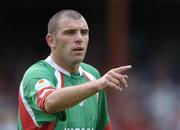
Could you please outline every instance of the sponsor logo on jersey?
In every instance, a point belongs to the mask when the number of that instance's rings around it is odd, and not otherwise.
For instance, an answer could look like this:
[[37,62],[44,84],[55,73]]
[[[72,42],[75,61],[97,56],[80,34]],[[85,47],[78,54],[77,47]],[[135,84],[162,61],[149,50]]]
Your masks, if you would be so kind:
[[49,87],[51,85],[49,81],[45,79],[42,79],[38,80],[35,86],[35,89],[38,91],[46,87]]

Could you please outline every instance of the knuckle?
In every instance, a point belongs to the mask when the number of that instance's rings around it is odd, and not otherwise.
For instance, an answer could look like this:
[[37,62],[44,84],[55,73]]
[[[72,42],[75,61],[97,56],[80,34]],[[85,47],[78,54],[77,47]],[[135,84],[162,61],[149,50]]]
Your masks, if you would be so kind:
[[113,75],[113,71],[111,71],[110,70],[109,75]]
[[124,79],[122,75],[120,75],[119,78],[120,82],[121,81]]

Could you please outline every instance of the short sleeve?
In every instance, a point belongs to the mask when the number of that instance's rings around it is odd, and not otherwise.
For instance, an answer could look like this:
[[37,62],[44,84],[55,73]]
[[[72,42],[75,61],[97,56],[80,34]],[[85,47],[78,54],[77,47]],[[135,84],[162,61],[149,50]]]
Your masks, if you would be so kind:
[[26,74],[24,76],[22,82],[22,89],[23,97],[26,101],[26,105],[29,105],[29,107],[34,114],[36,121],[40,124],[45,121],[51,121],[55,120],[55,114],[49,114],[45,112],[44,106],[44,102],[47,96],[51,93],[56,90],[55,86],[55,82],[53,80],[53,75],[48,71],[41,69],[37,68],[33,68],[33,69],[28,70]]

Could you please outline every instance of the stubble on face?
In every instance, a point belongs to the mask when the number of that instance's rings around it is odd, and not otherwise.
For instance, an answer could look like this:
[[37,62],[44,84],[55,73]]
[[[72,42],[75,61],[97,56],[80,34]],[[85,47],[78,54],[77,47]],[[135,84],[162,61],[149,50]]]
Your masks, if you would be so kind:
[[63,63],[73,67],[79,65],[80,62],[82,62],[85,56],[89,40],[89,32],[87,24],[85,20],[83,19],[78,20],[68,19],[64,19],[60,21],[59,22],[59,30],[56,35],[56,49],[59,60],[60,62],[61,60],[61,64]]

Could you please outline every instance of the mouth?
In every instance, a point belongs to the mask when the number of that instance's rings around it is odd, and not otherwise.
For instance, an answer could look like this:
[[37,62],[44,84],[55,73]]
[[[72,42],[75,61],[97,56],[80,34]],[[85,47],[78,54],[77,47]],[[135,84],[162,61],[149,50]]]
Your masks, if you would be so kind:
[[81,47],[77,47],[72,50],[78,52],[85,50]]

